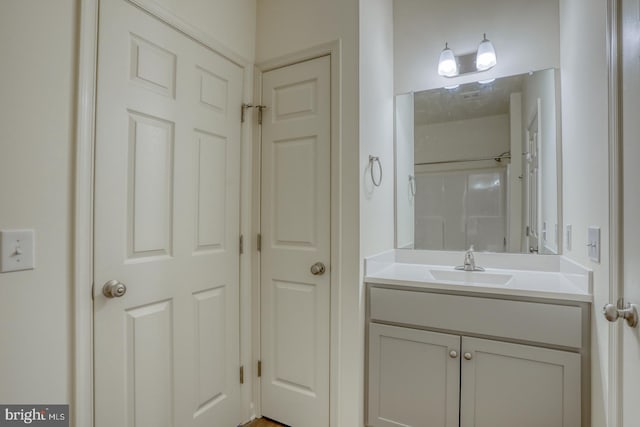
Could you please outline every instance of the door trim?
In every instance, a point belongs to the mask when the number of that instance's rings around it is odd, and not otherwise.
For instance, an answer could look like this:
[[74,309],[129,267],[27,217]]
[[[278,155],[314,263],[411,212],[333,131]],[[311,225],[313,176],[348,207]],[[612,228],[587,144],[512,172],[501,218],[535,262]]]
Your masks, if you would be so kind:
[[72,410],[73,426],[93,426],[93,306],[92,302],[93,266],[93,199],[95,128],[97,69],[98,0],[80,0],[80,17],[78,37],[77,106],[75,170],[74,246],[73,297],[73,334],[73,372]]
[[[331,93],[330,110],[330,201],[331,205],[330,218],[331,241],[330,250],[330,280],[331,286],[330,309],[330,336],[329,425],[333,427],[338,425],[338,413],[340,368],[339,364],[340,346],[339,333],[341,322],[339,306],[343,283],[341,279],[342,274],[341,257],[342,252],[341,229],[342,206],[340,197],[342,181],[341,166],[341,155],[342,149],[340,104],[341,84],[340,78],[341,56],[341,42],[337,40],[256,64],[254,74],[254,99],[261,104],[262,82],[263,73],[280,68],[325,56],[330,56],[330,89]],[[252,251],[258,255],[253,258],[252,307],[254,315],[252,337],[252,361],[260,360],[261,325],[260,298],[260,254],[252,242]],[[255,208],[252,213],[254,230],[260,234],[261,156],[261,133],[256,121],[253,142],[253,151],[254,167],[252,203]],[[261,379],[257,379],[253,392],[253,400],[257,417],[262,415],[261,400]]]
[[[607,43],[608,91],[609,115],[608,119],[609,149],[609,301],[615,304],[619,297],[623,294],[622,259],[622,214],[623,210],[622,199],[622,191],[623,179],[622,173],[621,124],[621,94],[620,90],[621,74],[621,32],[620,20],[621,16],[621,0],[607,0]],[[608,350],[608,400],[607,421],[609,427],[622,427],[622,353],[621,349],[622,339],[622,322],[609,323]]]
[[[73,309],[71,402],[72,424],[77,427],[94,427],[93,304],[93,247],[94,159],[95,137],[99,0],[79,0],[79,18],[76,97],[74,210],[73,243],[74,256],[72,305]],[[247,103],[251,81],[250,70],[251,61],[236,53],[205,33],[157,5],[143,0],[126,0],[178,31],[239,66],[243,71],[243,100]],[[251,167],[250,153],[245,153],[251,141],[251,127],[245,124],[241,128],[241,176],[243,181]],[[240,258],[240,308],[247,300],[247,290],[251,289],[249,269],[252,261]],[[251,313],[241,309],[240,314],[241,331],[240,344],[241,364],[249,363],[249,349],[243,349],[242,335],[248,333],[248,328],[242,325],[251,325]],[[240,199],[241,218],[240,233],[250,236],[251,226],[242,213],[252,208]],[[250,416],[250,395],[242,391],[242,416],[248,420]],[[241,193],[245,187],[244,181],[241,185]],[[248,387],[253,382],[249,378]]]

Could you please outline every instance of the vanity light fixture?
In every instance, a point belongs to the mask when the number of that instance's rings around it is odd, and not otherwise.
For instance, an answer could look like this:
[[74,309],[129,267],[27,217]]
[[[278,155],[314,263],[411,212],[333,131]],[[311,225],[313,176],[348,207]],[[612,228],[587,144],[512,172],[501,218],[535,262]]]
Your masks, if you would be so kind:
[[496,53],[493,44],[486,38],[486,34],[483,34],[483,39],[478,48],[476,58],[476,67],[478,71],[484,71],[494,67],[497,63]]
[[458,66],[455,55],[452,50],[448,47],[448,43],[445,43],[445,47],[440,54],[438,66],[438,74],[442,76],[449,77],[453,77],[458,75]]
[[440,54],[438,64],[438,75],[450,78],[461,75],[489,70],[497,64],[497,59],[495,49],[491,41],[486,38],[485,33],[481,42],[476,52],[458,56],[448,47],[448,43],[445,43],[445,47]]

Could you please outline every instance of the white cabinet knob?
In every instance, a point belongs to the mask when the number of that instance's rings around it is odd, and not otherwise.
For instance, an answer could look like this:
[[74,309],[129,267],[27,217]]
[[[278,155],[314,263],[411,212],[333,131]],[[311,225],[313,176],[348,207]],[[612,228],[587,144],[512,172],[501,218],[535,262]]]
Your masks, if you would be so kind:
[[472,358],[472,354],[469,352],[465,352],[464,354],[464,358],[467,360],[471,360]]

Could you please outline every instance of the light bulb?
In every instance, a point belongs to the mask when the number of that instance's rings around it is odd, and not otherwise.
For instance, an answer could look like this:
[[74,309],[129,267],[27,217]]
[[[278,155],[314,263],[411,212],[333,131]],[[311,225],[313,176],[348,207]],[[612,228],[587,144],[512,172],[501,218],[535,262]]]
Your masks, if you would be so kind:
[[496,53],[493,44],[487,39],[485,34],[483,39],[479,46],[477,51],[476,62],[476,67],[478,71],[484,71],[489,69],[495,66],[497,62]]
[[445,47],[441,53],[439,58],[438,69],[438,74],[442,76],[448,77],[452,77],[458,75],[458,68],[455,56],[452,50],[448,48],[448,44],[446,44]]

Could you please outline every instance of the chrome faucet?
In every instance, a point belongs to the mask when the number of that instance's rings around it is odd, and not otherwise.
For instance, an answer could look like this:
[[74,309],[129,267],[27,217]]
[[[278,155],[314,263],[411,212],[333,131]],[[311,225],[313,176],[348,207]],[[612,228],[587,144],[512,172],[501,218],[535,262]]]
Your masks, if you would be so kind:
[[484,271],[484,268],[476,266],[474,254],[474,248],[472,244],[469,249],[465,252],[464,259],[464,264],[460,266],[455,267],[456,270],[473,271]]

